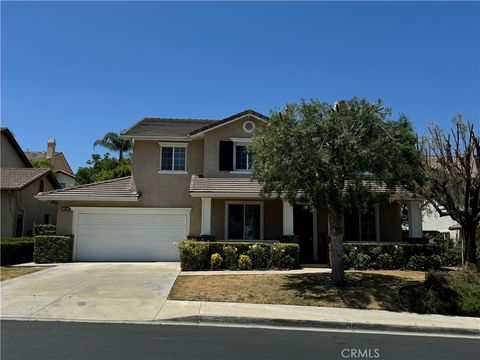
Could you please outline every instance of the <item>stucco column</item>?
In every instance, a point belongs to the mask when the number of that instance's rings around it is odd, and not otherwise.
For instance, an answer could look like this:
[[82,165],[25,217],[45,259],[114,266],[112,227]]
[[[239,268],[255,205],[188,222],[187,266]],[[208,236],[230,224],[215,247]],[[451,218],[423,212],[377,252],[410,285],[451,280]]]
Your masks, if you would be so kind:
[[293,207],[288,201],[284,200],[283,201],[283,235],[294,235],[294,228],[293,213],[294,215]]
[[409,236],[411,238],[419,238],[423,237],[422,219],[421,212],[420,201],[416,200],[412,200],[408,202],[408,214]]
[[211,235],[211,198],[201,198],[202,202],[201,223],[201,231],[200,235]]

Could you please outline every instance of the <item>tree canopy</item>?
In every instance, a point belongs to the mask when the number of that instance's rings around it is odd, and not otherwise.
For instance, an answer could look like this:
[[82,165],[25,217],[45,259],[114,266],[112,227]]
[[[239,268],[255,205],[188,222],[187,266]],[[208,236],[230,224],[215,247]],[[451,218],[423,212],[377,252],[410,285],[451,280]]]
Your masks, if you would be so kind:
[[131,156],[119,160],[115,158],[111,158],[109,153],[105,153],[102,158],[99,154],[92,154],[91,160],[87,161],[88,167],[80,167],[75,175],[76,177],[76,185],[88,184],[90,183],[118,178],[131,175],[132,167],[132,163]]
[[118,133],[112,132],[108,132],[103,138],[95,141],[94,143],[94,147],[101,146],[109,150],[119,153],[119,160],[122,161],[124,153],[129,152],[132,148],[130,140],[122,138]]
[[358,211],[363,212],[374,204],[387,198],[401,185],[422,182],[421,161],[420,154],[417,148],[417,137],[409,120],[403,115],[395,120],[390,118],[391,113],[389,109],[384,108],[381,100],[371,103],[364,99],[355,98],[338,102],[333,105],[315,100],[287,105],[284,110],[272,112],[268,124],[256,132],[253,144],[255,159],[253,166],[253,177],[263,184],[262,195],[275,195],[285,198],[292,204],[301,202],[312,209],[327,208],[329,212],[330,235],[332,248],[332,281],[337,284],[344,283],[343,268],[343,232],[341,219],[344,212]]
[[450,132],[445,131],[436,125],[429,126],[430,134],[421,141],[421,148],[423,155],[423,169],[426,181],[414,190],[425,197],[434,207],[441,216],[448,215],[462,226],[465,243],[464,251],[466,263],[477,263],[475,238],[480,219],[480,133],[475,133],[474,124],[463,121],[462,116],[458,114],[452,121],[453,126]]
[[48,168],[52,170],[53,168],[53,164],[51,160],[47,159],[34,159],[30,160],[31,163],[34,168]]

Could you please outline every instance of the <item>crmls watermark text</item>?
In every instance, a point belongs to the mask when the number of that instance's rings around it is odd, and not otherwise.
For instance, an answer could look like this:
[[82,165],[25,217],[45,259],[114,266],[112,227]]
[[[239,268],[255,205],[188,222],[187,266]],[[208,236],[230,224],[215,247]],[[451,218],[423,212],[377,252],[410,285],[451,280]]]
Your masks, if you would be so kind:
[[364,349],[342,349],[341,354],[341,356],[345,359],[376,359],[380,358],[380,349],[374,349],[366,348]]

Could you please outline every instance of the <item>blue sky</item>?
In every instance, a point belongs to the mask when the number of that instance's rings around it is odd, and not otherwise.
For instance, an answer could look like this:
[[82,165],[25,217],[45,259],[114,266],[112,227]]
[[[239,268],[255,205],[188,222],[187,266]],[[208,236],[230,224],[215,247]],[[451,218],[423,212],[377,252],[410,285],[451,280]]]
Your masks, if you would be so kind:
[[429,122],[434,121],[447,128],[452,115],[461,111],[469,121],[480,123],[480,7],[479,2],[367,3],[262,3],[62,2],[2,2],[1,47],[1,123],[12,130],[24,150],[44,150],[48,138],[56,137],[58,150],[63,151],[74,169],[84,165],[94,151],[92,143],[108,131],[121,131],[144,116],[222,118],[249,108],[268,114],[269,110],[305,98],[316,98],[330,102],[355,95],[373,100],[383,98],[395,115],[406,113],[420,133],[424,133]]

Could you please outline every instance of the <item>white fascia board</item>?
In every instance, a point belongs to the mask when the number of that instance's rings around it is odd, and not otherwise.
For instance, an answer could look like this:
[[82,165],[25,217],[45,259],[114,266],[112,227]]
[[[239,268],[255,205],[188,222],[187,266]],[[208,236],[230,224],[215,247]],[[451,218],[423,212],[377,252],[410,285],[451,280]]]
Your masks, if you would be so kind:
[[259,193],[234,193],[212,192],[190,192],[191,197],[201,197],[222,198],[256,198],[260,199],[261,197]]
[[236,143],[253,143],[253,138],[249,137],[250,138],[233,137],[231,137],[230,140]]
[[133,196],[123,197],[119,196],[115,197],[103,196],[70,196],[52,195],[48,195],[40,196],[38,195],[34,197],[41,201],[116,201],[135,202],[139,200],[139,195]]
[[172,137],[166,136],[150,136],[130,135],[123,135],[122,137],[133,140],[144,140],[165,141],[172,141],[189,142],[191,137],[187,136],[181,136],[183,137],[175,136],[170,136]]
[[80,213],[98,213],[107,214],[105,213],[114,214],[137,214],[170,215],[187,215],[191,213],[191,208],[165,208],[137,207],[91,207],[72,206],[71,209],[72,211]]

